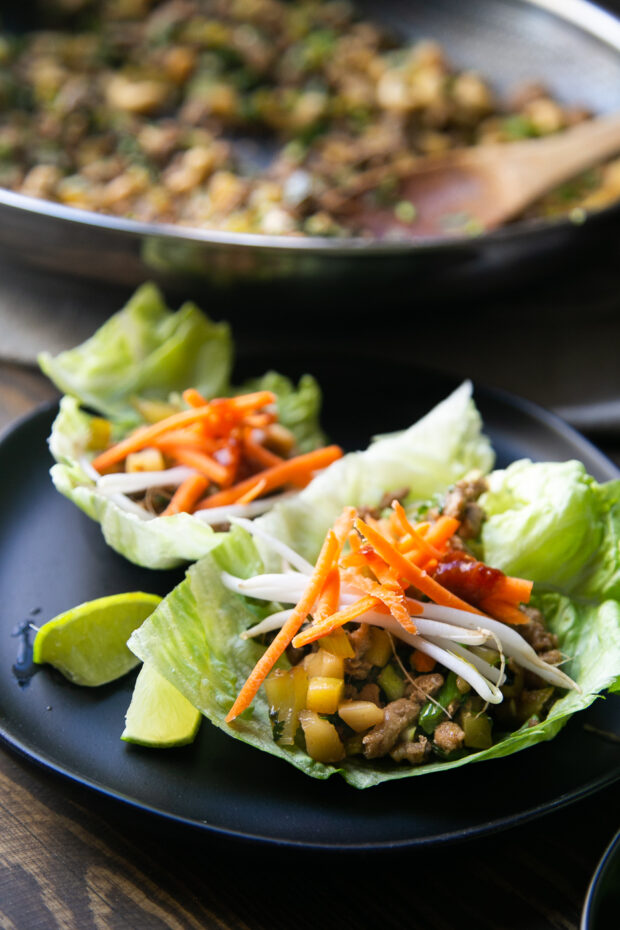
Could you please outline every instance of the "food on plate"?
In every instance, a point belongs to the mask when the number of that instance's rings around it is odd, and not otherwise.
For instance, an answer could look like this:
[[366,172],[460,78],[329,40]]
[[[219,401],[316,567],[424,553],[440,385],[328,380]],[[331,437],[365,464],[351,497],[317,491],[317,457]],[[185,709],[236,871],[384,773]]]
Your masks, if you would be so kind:
[[[365,192],[371,203],[389,206],[395,215],[391,235],[406,235],[415,227],[416,205],[399,195],[399,181],[418,159],[456,148],[554,134],[589,117],[580,106],[563,104],[535,81],[501,101],[478,71],[453,67],[435,41],[408,43],[372,20],[361,20],[351,3],[271,0],[232,3],[225,0],[58,0],[41,11],[42,28],[19,36],[0,33],[0,186],[72,207],[148,222],[175,223],[196,228],[279,235],[339,236],[368,234],[362,213],[348,213],[350,197]],[[585,174],[534,207],[531,213],[540,217],[605,206],[620,197],[620,162],[616,161]],[[446,233],[481,233],[475,218],[445,216]],[[251,155],[259,144],[266,150],[262,160]]]
[[132,699],[126,714],[126,722],[121,738],[127,742],[159,749],[185,745],[193,741],[198,731],[202,718],[200,712],[172,685],[148,664],[143,664],[139,672],[135,684]]
[[135,668],[138,662],[126,645],[130,633],[144,621],[161,601],[161,596],[142,592],[127,592],[103,597],[83,603],[66,611],[42,625],[37,631],[33,645],[33,662],[40,664],[51,664],[76,685],[95,687],[115,680]]
[[270,509],[275,503],[296,493],[319,471],[343,454],[338,446],[326,445],[319,424],[320,391],[313,377],[304,375],[296,388],[289,379],[271,371],[239,388],[231,385],[232,346],[228,325],[210,321],[195,305],[187,303],[176,312],[168,310],[154,285],[143,285],[122,310],[111,318],[84,344],[53,357],[44,352],[39,359],[42,369],[64,393],[48,444],[56,462],[50,473],[56,488],[101,525],[106,542],[133,562],[152,568],[169,568],[198,558],[218,543],[232,516],[253,517]]
[[129,648],[166,678],[201,712],[227,733],[287,761],[314,777],[325,778],[339,771],[352,786],[363,787],[503,756],[554,737],[575,712],[588,706],[604,689],[620,690],[620,556],[617,543],[620,514],[620,481],[598,485],[578,462],[539,463],[523,460],[497,471],[467,382],[410,429],[376,439],[365,452],[348,454],[327,468],[296,496],[251,522],[239,518],[221,543],[190,568],[185,579],[130,638]]

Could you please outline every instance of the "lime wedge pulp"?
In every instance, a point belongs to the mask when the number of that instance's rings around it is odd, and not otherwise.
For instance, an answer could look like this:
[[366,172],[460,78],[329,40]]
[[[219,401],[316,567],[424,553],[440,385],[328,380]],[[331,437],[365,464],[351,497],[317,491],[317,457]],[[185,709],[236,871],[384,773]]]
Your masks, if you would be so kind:
[[119,678],[139,664],[139,660],[131,653],[126,644],[131,633],[148,617],[161,601],[160,596],[141,592],[128,592],[104,597],[83,603],[57,616],[42,626],[36,634],[33,646],[33,658],[35,663],[48,663],[54,666],[74,684],[89,686],[98,686]]
[[183,745],[192,742],[197,732],[202,715],[175,687],[156,671],[154,667],[147,663],[142,666],[136,681],[131,702],[126,714],[126,725],[121,737],[125,741],[155,748],[163,748]]

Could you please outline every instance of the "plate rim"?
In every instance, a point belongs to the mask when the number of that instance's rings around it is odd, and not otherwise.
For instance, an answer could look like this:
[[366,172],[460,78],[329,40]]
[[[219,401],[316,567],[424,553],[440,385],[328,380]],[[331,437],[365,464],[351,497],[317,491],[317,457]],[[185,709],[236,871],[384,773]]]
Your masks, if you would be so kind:
[[[10,730],[5,713],[0,713],[0,745],[43,769],[114,802],[118,802],[136,812],[159,818],[170,826],[185,829],[189,827],[197,834],[250,843],[273,848],[292,848],[313,851],[327,851],[352,853],[387,852],[391,850],[442,846],[488,836],[518,826],[565,807],[599,791],[620,780],[620,762],[608,772],[556,798],[534,805],[523,811],[454,830],[397,840],[338,842],[296,839],[247,831],[213,824],[173,812],[107,785],[56,760]],[[537,403],[505,389],[495,387],[471,378],[474,392],[524,413],[584,452],[611,476],[620,477],[620,468],[594,444],[558,415]],[[7,442],[24,430],[35,427],[38,420],[45,421],[58,409],[59,400],[51,400],[38,405],[7,425],[0,433],[0,453]],[[416,365],[421,370],[458,385],[459,374]],[[240,358],[238,363],[245,364],[245,360]]]

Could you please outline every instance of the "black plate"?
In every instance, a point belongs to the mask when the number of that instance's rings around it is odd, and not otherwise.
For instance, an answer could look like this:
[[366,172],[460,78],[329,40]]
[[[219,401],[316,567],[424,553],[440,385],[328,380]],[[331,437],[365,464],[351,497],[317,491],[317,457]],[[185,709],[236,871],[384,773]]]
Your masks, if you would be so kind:
[[617,927],[620,911],[620,830],[606,850],[597,867],[588,891],[582,915],[581,930],[612,930]]
[[[55,410],[46,407],[17,425],[0,444],[0,735],[11,746],[50,769],[133,806],[208,831],[277,843],[316,847],[371,849],[430,844],[478,835],[512,825],[583,797],[620,777],[620,747],[600,734],[620,729],[620,700],[613,696],[572,719],[555,740],[507,758],[473,766],[416,781],[403,780],[359,793],[335,776],[327,782],[314,781],[287,764],[236,741],[205,722],[193,746],[157,752],[126,745],[119,739],[132,689],[132,676],[99,689],[79,689],[49,669],[42,669],[24,686],[19,684],[13,670],[20,640],[11,634],[26,619],[42,622],[83,600],[121,591],[143,589],[165,593],[181,575],[137,569],[105,546],[99,527],[53,489],[47,473],[50,463],[45,442]],[[331,436],[350,448],[363,447],[371,434],[408,425],[456,385],[453,379],[406,366],[385,366],[382,385],[367,385],[356,376],[356,360],[327,355],[320,358],[288,358],[287,369],[291,375],[312,369],[325,389],[325,422]],[[599,481],[619,476],[617,469],[586,441],[559,420],[532,405],[505,394],[479,389],[475,394],[502,466],[521,455],[543,460],[578,457]],[[277,359],[260,357],[247,370],[258,371],[277,364]],[[389,418],[384,410],[383,396],[391,398]]]

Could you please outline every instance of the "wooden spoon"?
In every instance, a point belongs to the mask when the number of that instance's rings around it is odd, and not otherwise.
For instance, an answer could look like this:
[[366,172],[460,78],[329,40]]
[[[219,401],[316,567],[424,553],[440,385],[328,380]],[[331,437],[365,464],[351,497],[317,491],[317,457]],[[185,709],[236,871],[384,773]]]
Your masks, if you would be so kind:
[[516,217],[530,204],[549,190],[620,151],[620,113],[586,121],[561,133],[535,140],[479,146],[452,151],[443,156],[422,159],[401,181],[398,197],[399,201],[408,201],[415,206],[415,219],[407,218],[405,207],[403,220],[399,220],[394,208],[374,205],[369,197],[359,197],[349,202],[344,211],[366,230],[382,238],[395,231],[408,238],[442,238],[464,232],[492,230]]

